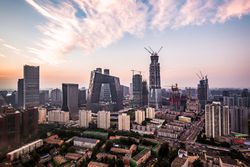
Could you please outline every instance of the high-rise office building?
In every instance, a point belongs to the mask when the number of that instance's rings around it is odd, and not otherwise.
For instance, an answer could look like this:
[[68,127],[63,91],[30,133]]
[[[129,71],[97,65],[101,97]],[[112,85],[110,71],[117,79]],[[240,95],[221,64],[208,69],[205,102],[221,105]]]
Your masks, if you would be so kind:
[[139,124],[141,124],[145,119],[145,111],[141,110],[136,110],[135,113],[135,122]]
[[158,53],[156,52],[150,52],[151,56],[150,55],[151,61],[149,71],[149,106],[153,107],[157,109],[162,107],[161,87],[160,70],[160,63],[158,62],[159,58]]
[[[103,73],[102,75],[102,70],[101,68],[97,68],[97,69],[91,72],[90,84],[89,85],[87,101],[87,108],[95,112],[99,111],[103,109],[107,109],[111,111],[117,111],[121,109],[122,107],[122,92],[120,84],[120,81],[118,77],[115,77],[107,74],[107,70],[104,75]],[[103,83],[104,85],[107,84],[110,91],[108,94],[109,98],[111,94],[111,97],[110,102],[103,104],[100,98],[100,96],[101,92]]]
[[99,111],[97,114],[97,127],[100,128],[105,129],[109,129],[110,127],[110,112],[108,111]]
[[214,103],[205,105],[205,132],[207,137],[217,138],[224,135],[228,135],[230,133],[229,124],[229,108],[228,106],[224,106],[219,102],[212,102]]
[[147,107],[146,110],[146,118],[154,119],[155,117],[155,108],[149,107]]
[[35,107],[39,105],[39,66],[33,66],[25,65],[24,68],[24,88],[24,108]]
[[111,94],[110,84],[108,83],[102,83],[101,88],[99,100],[101,102],[112,102],[111,97],[112,99]]
[[130,129],[130,116],[125,113],[123,113],[119,115],[118,118],[118,130],[122,130],[129,131]]
[[18,79],[18,100],[17,98],[18,102],[18,107],[23,107],[24,103],[24,80],[22,79]]
[[63,99],[62,110],[64,111],[68,111],[70,116],[70,119],[75,120],[77,120],[79,115],[78,100],[78,84],[67,84],[63,83],[62,86],[63,95]]
[[209,90],[208,79],[206,75],[205,78],[203,76],[199,82],[197,92],[198,99],[201,106],[201,109],[205,109],[205,105],[207,104],[208,96],[208,92]]
[[249,108],[240,106],[232,106],[234,107],[230,107],[230,119],[231,127],[231,131],[239,133],[249,134],[248,124]]
[[39,96],[39,100],[41,105],[44,105],[49,102],[49,90],[42,90],[41,92],[40,90]]
[[60,89],[56,88],[57,89],[53,89],[51,92],[51,103],[52,105],[61,106],[62,104],[62,93]]
[[132,84],[133,82],[133,106],[138,107],[142,106],[142,75],[140,74],[134,74],[133,77],[132,82],[133,80]]
[[86,105],[86,90],[87,89],[83,88],[79,90],[78,97],[78,103],[79,107],[84,107],[82,106]]
[[148,90],[147,81],[143,81],[142,84],[142,106],[148,106]]
[[82,127],[88,128],[89,126],[89,124],[92,120],[92,112],[89,110],[80,110],[79,113],[79,126]]

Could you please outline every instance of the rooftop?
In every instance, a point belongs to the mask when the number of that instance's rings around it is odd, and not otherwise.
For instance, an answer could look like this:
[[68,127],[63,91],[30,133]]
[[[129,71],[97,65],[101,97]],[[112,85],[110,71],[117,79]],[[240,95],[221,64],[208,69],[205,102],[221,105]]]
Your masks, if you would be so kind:
[[98,142],[99,140],[98,139],[86,138],[78,137],[74,137],[74,141],[79,141],[83,142],[92,143],[94,144]]

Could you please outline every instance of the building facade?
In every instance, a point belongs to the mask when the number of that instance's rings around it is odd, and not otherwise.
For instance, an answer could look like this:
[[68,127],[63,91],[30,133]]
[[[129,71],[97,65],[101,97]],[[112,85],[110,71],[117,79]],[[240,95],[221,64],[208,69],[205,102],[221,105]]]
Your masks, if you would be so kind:
[[136,110],[135,113],[135,122],[139,124],[141,124],[145,119],[145,111],[141,110]]
[[79,115],[78,98],[78,84],[64,84],[66,83],[62,84],[63,98],[62,110],[65,111],[69,111],[70,117],[70,119],[75,120],[77,120]]
[[17,99],[18,103],[18,107],[23,107],[24,105],[24,80],[22,79],[18,79],[18,98]]
[[48,114],[48,122],[53,123],[61,123],[63,124],[69,122],[69,116],[70,118],[69,113],[68,111],[55,110],[51,110],[53,111],[49,111]]
[[230,133],[229,115],[229,108],[228,106],[224,106],[219,102],[214,102],[211,104],[207,104],[205,107],[205,132],[207,137],[217,138],[221,136],[227,135]]
[[33,66],[25,65],[24,68],[24,88],[24,108],[35,107],[39,106],[39,70],[39,66]]
[[47,120],[47,109],[42,107],[39,107],[38,110],[38,124],[45,123]]
[[230,108],[230,117],[231,127],[231,131],[239,133],[248,134],[249,134],[248,124],[249,112],[250,114],[249,109],[250,108],[244,107],[242,107],[234,106]]
[[79,113],[79,126],[82,127],[88,128],[89,126],[89,124],[92,120],[92,112],[89,110],[80,110]]
[[208,92],[209,90],[208,79],[206,75],[205,78],[201,78],[201,80],[199,82],[197,90],[197,94],[199,102],[201,106],[201,109],[205,109],[205,105],[207,104],[208,96]]
[[51,104],[57,106],[61,106],[62,104],[62,91],[60,89],[56,88],[55,90],[54,88],[51,92]]
[[142,75],[140,74],[134,74],[132,79],[133,87],[133,105],[134,107],[138,107],[142,106]]
[[123,113],[119,115],[118,118],[118,130],[122,130],[129,131],[130,129],[130,116],[124,113]]
[[110,127],[110,112],[108,111],[99,111],[97,114],[97,127],[100,128],[105,129],[109,129]]
[[149,107],[147,107],[146,110],[146,118],[153,119],[155,118],[155,108]]

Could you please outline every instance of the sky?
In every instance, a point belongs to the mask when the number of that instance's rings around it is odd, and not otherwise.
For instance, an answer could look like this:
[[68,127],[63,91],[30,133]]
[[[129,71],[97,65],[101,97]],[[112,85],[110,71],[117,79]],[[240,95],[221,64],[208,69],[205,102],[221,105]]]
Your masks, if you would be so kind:
[[143,47],[150,47],[156,51],[162,46],[164,47],[159,54],[159,59],[161,71],[161,87],[168,87],[177,82],[180,88],[197,86],[199,80],[195,73],[201,73],[208,76],[210,88],[250,88],[250,0],[126,0],[17,0],[13,1],[7,0],[0,0],[0,89],[17,89],[17,79],[23,77],[23,64],[40,65],[40,85],[41,89],[50,88],[61,88],[62,83],[77,83],[81,87],[88,87],[91,71],[98,67],[110,69],[111,75],[119,76],[121,84],[128,86],[132,79],[132,70],[142,71],[143,79],[148,80],[150,59],[150,55]]

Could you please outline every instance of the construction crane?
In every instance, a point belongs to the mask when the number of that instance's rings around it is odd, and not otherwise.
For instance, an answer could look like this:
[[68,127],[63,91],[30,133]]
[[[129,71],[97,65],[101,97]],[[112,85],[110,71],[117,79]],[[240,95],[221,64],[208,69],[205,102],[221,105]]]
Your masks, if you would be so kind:
[[[144,49],[149,52],[153,56],[153,55],[158,55],[159,53],[162,50],[163,47],[161,46],[160,49],[158,50],[158,52],[156,52],[149,45],[148,48],[144,47]],[[148,48],[150,48],[148,49]]]

